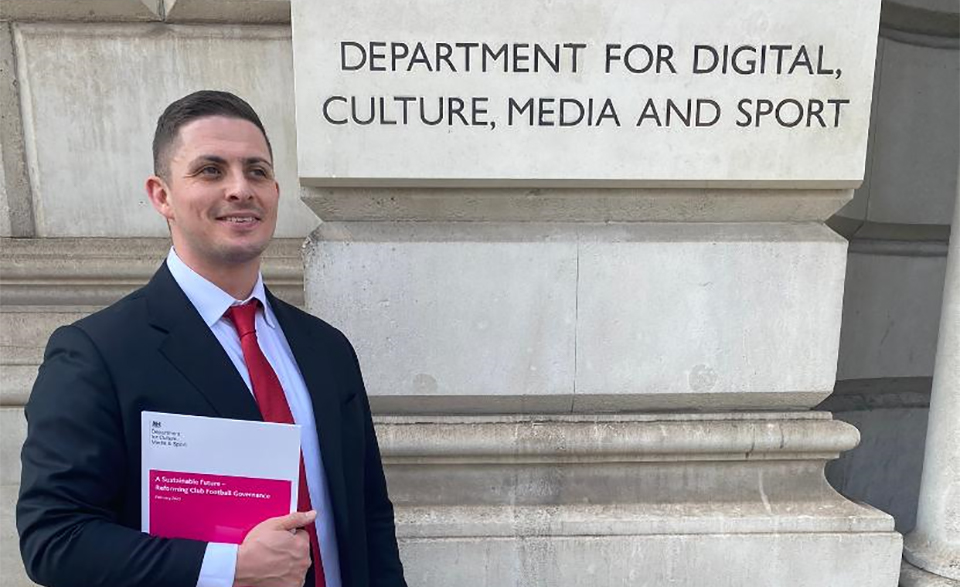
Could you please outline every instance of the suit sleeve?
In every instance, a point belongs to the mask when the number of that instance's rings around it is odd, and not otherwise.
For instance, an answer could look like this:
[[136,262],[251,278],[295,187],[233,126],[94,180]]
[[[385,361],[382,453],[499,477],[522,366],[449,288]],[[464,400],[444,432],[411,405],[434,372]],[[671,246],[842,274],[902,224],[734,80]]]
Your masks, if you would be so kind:
[[[363,415],[366,439],[365,444],[366,448],[364,465],[367,544],[368,550],[369,574],[372,587],[406,587],[402,565],[399,555],[395,529],[394,510],[389,498],[378,444],[366,391],[362,388]],[[351,344],[350,348],[357,375],[362,384],[362,377],[357,356]]]
[[28,430],[21,457],[22,465],[21,486],[16,512],[21,552],[28,575],[36,582],[53,587],[134,587],[187,586],[196,585],[206,546],[203,542],[152,537],[118,523],[119,505],[129,500],[139,500],[141,495],[128,495],[126,485],[129,469],[127,441],[139,443],[139,439],[125,439],[121,411],[108,369],[94,343],[79,327],[69,326],[58,329],[51,337],[26,409]]

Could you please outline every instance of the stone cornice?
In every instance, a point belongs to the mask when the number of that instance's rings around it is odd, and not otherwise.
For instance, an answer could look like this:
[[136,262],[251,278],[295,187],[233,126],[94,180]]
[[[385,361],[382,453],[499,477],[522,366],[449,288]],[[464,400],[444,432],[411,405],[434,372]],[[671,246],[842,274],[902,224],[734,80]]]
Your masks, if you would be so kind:
[[670,222],[823,222],[852,199],[852,190],[838,189],[709,189],[705,190],[674,188],[508,188],[504,189],[488,188],[325,188],[303,187],[300,198],[321,218],[328,222],[367,221],[473,221],[496,222],[504,221]]
[[[159,22],[196,23],[260,23],[283,24],[291,22],[291,6],[289,0],[245,0],[241,2],[226,0],[73,0],[69,3],[46,0],[5,0],[0,5],[0,20],[25,21]],[[957,13],[938,10],[934,2],[928,7],[917,6],[917,2],[886,0],[882,3],[881,25],[883,32],[896,31],[931,37],[956,38],[960,35],[960,18]]]
[[850,241],[848,252],[856,254],[894,256],[932,257],[945,257],[951,230],[950,225],[926,224],[887,223],[858,220],[835,214],[827,223],[828,227]]
[[[0,303],[8,312],[12,306],[106,306],[146,283],[162,261],[171,243],[166,238],[67,238],[11,239],[0,239]],[[279,297],[297,305],[303,305],[303,273],[300,253],[301,243],[299,239],[275,240],[264,256],[264,281]]]
[[945,41],[953,38],[953,47],[956,48],[956,41],[960,34],[960,14],[954,4],[954,11],[950,12],[939,10],[935,2],[926,2],[930,7],[916,6],[924,2],[907,2],[892,0],[886,0],[882,3],[881,20],[881,34],[886,37],[890,36],[897,37],[896,33],[906,33],[918,37],[912,40],[900,38],[895,39],[913,44],[939,46],[943,46],[930,37],[935,37]]
[[22,21],[75,21],[98,22],[146,22],[155,21],[178,22],[256,23],[290,23],[290,0],[71,0],[67,2],[51,0],[4,0],[0,5],[0,19]]
[[886,377],[880,378],[850,379],[837,381],[833,394],[815,408],[835,413],[840,412],[863,411],[878,409],[929,409],[932,377]]
[[382,416],[378,418],[378,436],[383,446],[384,464],[460,464],[481,465],[503,463],[649,462],[831,459],[859,444],[859,432],[849,424],[831,419],[828,412],[679,414],[584,416]]

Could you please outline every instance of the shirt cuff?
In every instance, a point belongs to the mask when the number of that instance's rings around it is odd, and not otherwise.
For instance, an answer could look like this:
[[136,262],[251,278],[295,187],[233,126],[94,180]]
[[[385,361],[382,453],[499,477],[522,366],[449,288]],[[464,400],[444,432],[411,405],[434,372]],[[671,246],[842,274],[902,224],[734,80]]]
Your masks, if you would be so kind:
[[198,580],[197,587],[233,587],[235,577],[238,548],[236,544],[215,543],[211,542],[207,544]]

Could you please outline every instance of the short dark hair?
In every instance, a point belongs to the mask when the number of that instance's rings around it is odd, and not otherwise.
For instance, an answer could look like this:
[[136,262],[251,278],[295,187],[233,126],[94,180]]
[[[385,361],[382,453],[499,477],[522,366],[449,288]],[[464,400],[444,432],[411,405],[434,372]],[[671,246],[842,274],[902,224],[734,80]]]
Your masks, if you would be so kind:
[[254,109],[243,99],[229,92],[210,90],[201,90],[180,98],[169,105],[158,119],[152,146],[153,151],[154,173],[165,179],[169,170],[169,150],[177,139],[181,127],[197,119],[214,116],[236,118],[249,121],[261,131],[266,142],[271,158],[273,157],[271,144],[261,121]]

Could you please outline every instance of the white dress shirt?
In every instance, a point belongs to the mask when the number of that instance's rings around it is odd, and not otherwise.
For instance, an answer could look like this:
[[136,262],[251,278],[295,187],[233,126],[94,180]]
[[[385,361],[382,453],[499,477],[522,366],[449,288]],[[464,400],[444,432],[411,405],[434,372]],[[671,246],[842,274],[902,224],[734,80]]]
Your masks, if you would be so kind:
[[[321,460],[321,455],[311,399],[303,378],[287,341],[267,299],[261,274],[250,296],[245,300],[237,300],[187,266],[171,247],[167,260],[167,266],[173,277],[219,342],[236,368],[252,394],[252,388],[237,331],[224,314],[230,306],[242,304],[255,298],[263,305],[256,313],[255,325],[260,348],[279,379],[295,422],[301,427],[301,443],[308,489],[313,507],[317,512],[316,525],[327,587],[341,587],[338,551],[328,488]],[[196,587],[232,587],[234,581],[238,546],[230,544],[208,543]]]

